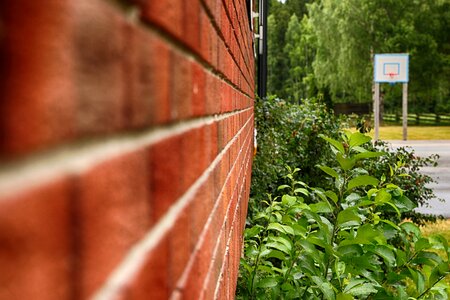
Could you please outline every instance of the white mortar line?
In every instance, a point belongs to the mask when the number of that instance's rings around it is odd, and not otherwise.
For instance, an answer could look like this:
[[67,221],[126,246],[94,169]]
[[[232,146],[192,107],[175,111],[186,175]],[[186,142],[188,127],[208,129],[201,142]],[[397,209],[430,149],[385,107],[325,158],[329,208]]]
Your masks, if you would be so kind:
[[[226,238],[224,255],[228,250],[229,246],[229,242],[231,239],[231,230],[234,226],[235,217],[235,213],[232,212],[237,212],[237,208],[241,203],[242,195],[241,193],[245,185],[236,183],[233,189],[231,198],[237,189],[239,191],[236,202],[236,206],[233,211],[231,206],[228,207],[221,226],[219,235],[219,237],[226,228],[226,223],[230,213],[233,215],[233,220],[232,220],[229,234]],[[211,279],[211,273],[213,269],[216,260],[220,251],[219,246],[221,242],[217,242],[213,249],[211,262],[210,262],[206,277],[203,283],[201,295],[205,293],[205,288],[209,283]],[[243,177],[247,176],[248,168],[248,162],[249,162],[246,158],[246,154],[243,150],[243,147],[239,151],[238,157],[242,154],[245,160],[243,164],[239,168],[239,175],[242,171],[244,173]],[[247,143],[247,139],[251,138],[251,132],[245,137],[245,143],[243,144]],[[227,180],[231,177],[231,171],[228,175]],[[236,166],[237,160],[236,160],[233,168]],[[208,223],[212,222],[211,217],[208,219],[211,219]],[[213,298],[217,300],[217,297]],[[188,270],[188,268],[185,269]]]
[[[229,236],[227,237],[225,250],[224,253],[225,254],[230,251],[229,250],[233,231],[236,230],[235,222],[238,217],[238,207],[241,206],[242,208],[242,192],[245,188],[245,184],[243,184],[239,186],[239,188],[240,192],[239,192],[237,204],[233,212],[233,221],[231,227],[230,226]],[[248,168],[251,158],[251,151],[249,151],[249,158],[246,160],[244,172],[244,178],[247,176]],[[226,260],[224,260],[221,266],[221,267],[218,279],[224,275],[224,265],[225,267]],[[218,297],[220,285],[216,283],[216,287],[214,293],[214,299],[219,299]]]
[[[194,256],[197,252],[201,250],[201,245],[203,245],[207,232],[208,228],[213,221],[212,216],[217,210],[220,204],[217,198],[200,235],[194,249],[191,255]],[[169,299],[176,299],[176,289],[181,286],[185,285],[187,278],[189,274],[187,272],[191,270],[193,262],[191,259],[186,266],[183,273],[178,280],[176,287],[174,291],[172,291],[172,295]],[[231,177],[232,172],[237,163],[237,160],[242,152],[242,147],[239,151],[235,161],[234,160],[233,165],[234,166],[230,167],[230,171],[224,181],[224,183],[219,193],[218,194],[220,199],[222,193],[226,189],[227,183]],[[214,247],[212,256],[212,260],[209,265],[208,272],[212,266],[216,257],[217,249],[220,243],[218,241]],[[228,209],[227,212],[224,216],[223,223],[220,232],[222,232],[222,228],[225,228],[225,221],[228,214]],[[250,131],[245,138],[245,141],[251,137],[253,133]],[[247,122],[243,128],[249,123]],[[205,278],[205,283],[208,278]],[[233,190],[234,193],[236,186]],[[236,136],[240,135],[238,133]]]
[[28,190],[65,175],[79,174],[100,163],[117,156],[132,152],[145,147],[172,136],[178,135],[193,129],[199,128],[227,118],[236,115],[243,113],[251,109],[251,107],[243,110],[217,115],[200,118],[181,122],[164,127],[157,127],[138,133],[132,133],[99,140],[84,144],[70,144],[61,149],[50,151],[32,158],[21,161],[8,164],[0,168],[0,198],[4,198]]
[[150,251],[154,249],[173,225],[177,217],[184,209],[194,197],[197,191],[213,172],[215,167],[220,163],[221,159],[244,129],[252,119],[250,115],[246,122],[232,139],[228,143],[221,152],[200,177],[175,204],[171,206],[164,216],[158,222],[144,237],[141,241],[131,248],[128,255],[124,259],[111,274],[104,285],[92,298],[96,300],[108,300],[113,299],[120,290],[136,276],[145,262]]

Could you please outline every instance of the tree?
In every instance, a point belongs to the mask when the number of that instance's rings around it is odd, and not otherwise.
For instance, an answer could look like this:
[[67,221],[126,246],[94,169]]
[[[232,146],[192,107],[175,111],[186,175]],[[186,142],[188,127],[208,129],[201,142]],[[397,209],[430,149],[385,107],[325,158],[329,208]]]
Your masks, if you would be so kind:
[[315,47],[313,38],[309,33],[309,23],[305,17],[300,22],[295,13],[291,16],[286,35],[286,43],[284,49],[285,54],[288,59],[289,70],[288,68],[289,76],[286,82],[286,92],[289,94],[288,99],[295,101],[299,101],[305,98],[315,96],[314,93],[315,89],[313,72],[311,64],[314,58]]
[[[269,1],[268,34],[268,93],[286,99],[293,99],[298,100],[296,95],[290,94],[292,90],[292,84],[294,81],[301,82],[303,78],[298,78],[298,72],[290,73],[291,69],[297,67],[298,60],[293,57],[292,60],[286,51],[290,51],[297,47],[297,43],[301,40],[300,36],[303,35],[303,25],[299,26],[291,24],[297,28],[291,28],[288,38],[289,24],[295,14],[298,24],[307,12],[307,6],[308,0],[286,0],[284,4],[276,0]],[[315,81],[309,80],[309,85]],[[312,61],[308,61],[309,67]],[[312,68],[308,74],[312,74]],[[298,91],[296,88],[293,89]]]
[[[309,20],[317,40],[317,50],[313,67],[319,86],[329,88],[335,101],[371,102],[371,92],[373,53],[397,53],[406,52],[411,54],[410,67],[410,98],[423,108],[433,109],[436,103],[441,102],[449,97],[449,41],[448,37],[449,11],[449,1],[439,0],[412,1],[408,0],[322,0],[309,5]],[[395,88],[386,87],[383,92],[388,93],[392,90],[396,92]],[[386,95],[386,99],[391,99],[390,95]]]

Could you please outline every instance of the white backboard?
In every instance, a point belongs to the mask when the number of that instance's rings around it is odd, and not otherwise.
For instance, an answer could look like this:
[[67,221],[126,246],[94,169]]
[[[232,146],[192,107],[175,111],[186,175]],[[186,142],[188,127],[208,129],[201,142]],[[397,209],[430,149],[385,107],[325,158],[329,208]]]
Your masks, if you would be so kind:
[[407,83],[409,79],[409,54],[375,54],[374,59],[374,81],[380,83],[384,82],[389,83]]

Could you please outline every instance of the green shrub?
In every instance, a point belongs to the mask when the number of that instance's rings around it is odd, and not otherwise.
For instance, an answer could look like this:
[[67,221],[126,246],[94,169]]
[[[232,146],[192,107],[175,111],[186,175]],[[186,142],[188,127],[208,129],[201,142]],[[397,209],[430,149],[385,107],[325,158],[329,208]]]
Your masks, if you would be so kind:
[[[320,170],[314,167],[318,164],[328,165],[333,159],[333,153],[324,140],[317,137],[321,134],[337,139],[342,126],[355,123],[342,117],[338,117],[319,100],[313,99],[305,100],[300,104],[294,104],[275,98],[270,98],[265,100],[258,99],[255,107],[256,123],[258,134],[258,151],[253,164],[251,194],[250,211],[259,206],[268,192],[275,197],[281,194],[276,189],[284,180],[286,165],[302,170],[295,174],[296,179],[304,182],[309,185],[316,185],[326,188],[330,188],[332,183]],[[426,186],[434,181],[431,177],[420,173],[419,169],[424,166],[436,165],[437,155],[424,158],[416,157],[413,151],[404,148],[392,149],[384,142],[377,142],[373,147],[370,143],[364,146],[370,150],[377,148],[387,153],[386,155],[377,160],[359,162],[365,169],[379,178],[383,175],[389,178],[391,165],[401,164],[402,172],[408,174],[408,178],[394,178],[394,184],[398,185],[413,202],[418,205],[426,205],[430,199],[435,198],[435,194]],[[405,215],[415,221],[433,220],[435,218],[412,212]],[[356,122],[361,132],[367,132],[368,128],[364,118]]]
[[299,167],[302,171],[302,180],[307,183],[316,182],[324,179],[315,165],[320,163],[327,164],[331,158],[331,152],[323,140],[319,139],[318,135],[324,133],[333,137],[337,137],[341,122],[323,103],[315,99],[305,100],[300,105],[291,103],[275,98],[269,98],[264,100],[259,99],[255,105],[255,109],[258,146],[258,151],[253,163],[251,197],[257,201],[263,199],[267,193],[276,193],[276,188],[283,180],[286,170],[285,165]]
[[[262,204],[254,209],[249,217],[250,225],[245,231],[244,257],[241,261],[241,268],[237,292],[237,299],[319,299],[336,300],[359,299],[448,299],[448,287],[442,279],[449,273],[449,249],[446,239],[438,235],[426,238],[422,236],[418,226],[410,222],[396,224],[383,216],[393,213],[399,216],[412,210],[417,205],[406,196],[404,190],[394,183],[399,178],[412,178],[407,174],[402,173],[402,165],[397,162],[390,166],[391,174],[378,177],[365,168],[364,162],[386,156],[385,152],[376,150],[370,151],[361,146],[368,144],[370,138],[360,133],[347,133],[342,135],[342,141],[324,136],[320,139],[331,145],[332,163],[317,168],[332,180],[332,185],[313,187],[297,179],[300,168],[289,169],[284,183],[277,188],[283,195],[274,197],[269,194]],[[439,256],[435,250],[445,253],[444,257]]]
[[[430,166],[436,167],[438,163],[439,155],[433,154],[427,157],[420,157],[416,155],[413,149],[406,147],[401,147],[397,149],[392,149],[388,143],[383,141],[377,141],[373,147],[369,143],[367,147],[371,150],[375,149],[387,153],[378,160],[373,160],[364,162],[366,168],[375,176],[379,178],[383,176],[387,177],[391,177],[392,182],[404,190],[405,195],[410,199],[418,206],[427,206],[430,199],[437,198],[433,191],[428,185],[436,181],[426,174],[421,173],[420,168]],[[412,219],[415,223],[422,225],[428,221],[436,221],[436,216],[422,214],[414,212],[404,213],[402,217]],[[392,176],[391,166],[398,166],[400,172],[409,176],[395,177]],[[393,219],[395,216],[391,214]]]

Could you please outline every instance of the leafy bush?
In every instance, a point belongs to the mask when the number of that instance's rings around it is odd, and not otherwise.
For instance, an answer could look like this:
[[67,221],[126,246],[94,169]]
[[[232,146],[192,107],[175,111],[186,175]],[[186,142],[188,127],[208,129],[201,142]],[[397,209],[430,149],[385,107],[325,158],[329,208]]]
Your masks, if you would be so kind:
[[[320,165],[319,169],[334,183],[328,188],[312,187],[296,179],[299,168],[290,169],[285,178],[286,182],[277,188],[284,195],[273,197],[268,195],[262,206],[252,211],[249,228],[245,230],[244,257],[241,261],[241,269],[237,293],[237,299],[319,299],[336,300],[359,299],[448,299],[448,287],[442,280],[449,272],[450,249],[445,238],[437,235],[426,238],[422,236],[418,226],[410,222],[397,224],[383,217],[387,213],[394,213],[399,216],[410,211],[416,206],[394,182],[400,178],[412,178],[407,174],[402,173],[402,165],[397,162],[391,166],[389,176],[378,177],[365,168],[365,161],[386,156],[385,152],[374,149],[370,151],[362,147],[371,139],[361,133],[343,134],[341,141],[323,136],[322,140],[330,144],[334,164]],[[444,251],[444,257],[439,256],[434,250]]]
[[314,165],[322,163],[327,164],[331,158],[331,152],[323,140],[319,139],[317,135],[325,133],[330,136],[337,138],[341,122],[323,103],[315,99],[303,100],[303,104],[295,104],[272,97],[264,100],[259,99],[255,105],[256,125],[258,133],[258,152],[254,160],[253,165],[251,197],[258,201],[264,198],[267,193],[276,193],[276,188],[283,180],[286,165],[298,167],[302,170],[302,180],[308,183],[320,181],[323,177]]
[[[365,167],[375,176],[379,178],[383,176],[387,177],[391,177],[392,182],[404,190],[405,195],[414,202],[417,206],[427,206],[429,200],[436,197],[432,189],[427,186],[436,181],[429,176],[420,172],[420,168],[430,166],[437,166],[437,161],[440,155],[433,154],[428,157],[420,157],[416,155],[413,149],[407,147],[403,147],[393,150],[386,141],[377,141],[374,146],[368,145],[371,150],[375,148],[386,153],[383,157],[376,161],[365,161]],[[435,221],[437,217],[430,215],[426,215],[414,212],[404,213],[403,216],[412,220],[416,223],[421,225],[425,222],[430,221]],[[391,166],[398,166],[400,172],[409,175],[400,177],[392,177]]]
[[[255,107],[256,125],[258,132],[258,151],[253,164],[250,210],[258,206],[269,192],[275,197],[281,194],[276,189],[284,180],[287,165],[302,170],[295,174],[297,180],[301,180],[309,185],[318,185],[324,188],[330,188],[332,183],[316,166],[318,164],[329,165],[333,159],[334,154],[323,139],[318,138],[321,133],[333,138],[338,138],[341,127],[356,123],[342,117],[338,117],[319,100],[313,99],[305,100],[300,104],[294,104],[275,98],[270,98],[266,100],[258,100]],[[383,175],[389,178],[391,165],[400,164],[402,173],[407,173],[409,177],[394,178],[394,184],[398,185],[413,202],[418,205],[426,205],[429,200],[436,197],[433,191],[426,185],[434,181],[431,177],[419,172],[420,167],[436,165],[437,155],[424,158],[417,157],[412,150],[401,148],[397,150],[390,148],[388,144],[380,141],[373,146],[366,144],[372,150],[377,148],[387,153],[380,160],[359,162],[365,169],[379,178]],[[407,215],[415,221],[433,220],[435,218],[412,212]],[[361,132],[368,132],[366,119],[361,119],[356,122]]]

